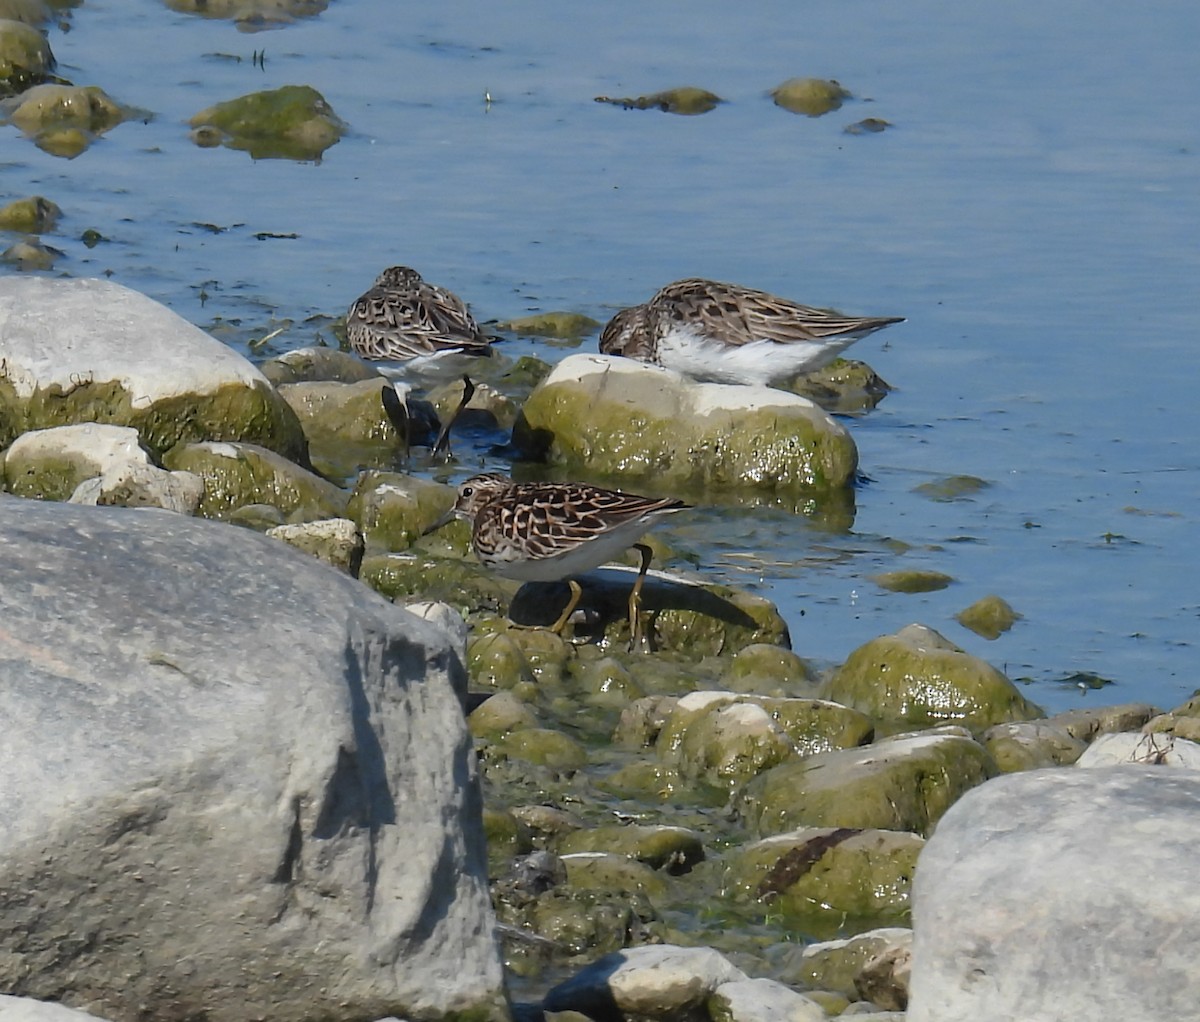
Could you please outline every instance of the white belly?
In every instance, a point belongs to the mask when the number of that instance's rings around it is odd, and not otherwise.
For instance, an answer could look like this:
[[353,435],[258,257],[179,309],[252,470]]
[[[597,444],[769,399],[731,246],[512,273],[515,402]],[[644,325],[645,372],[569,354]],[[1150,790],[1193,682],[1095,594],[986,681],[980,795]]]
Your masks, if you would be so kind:
[[783,343],[770,340],[761,340],[742,345],[729,345],[703,336],[693,331],[674,329],[658,341],[658,360],[660,364],[700,381],[733,384],[768,385],[782,383],[801,373],[814,370],[830,363],[856,339],[848,336]]

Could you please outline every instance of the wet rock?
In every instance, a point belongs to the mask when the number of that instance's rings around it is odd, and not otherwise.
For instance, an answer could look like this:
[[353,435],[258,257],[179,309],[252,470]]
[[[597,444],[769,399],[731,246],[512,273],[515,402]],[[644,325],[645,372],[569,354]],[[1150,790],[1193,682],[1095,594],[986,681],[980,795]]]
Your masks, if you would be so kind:
[[267,530],[267,535],[287,543],[352,576],[356,576],[363,553],[363,541],[353,521],[343,518],[331,519],[281,525]]
[[613,741],[620,745],[635,748],[648,748],[652,746],[671,715],[680,697],[669,695],[652,695],[635,700],[622,710],[617,727],[613,735]]
[[614,1017],[687,1018],[696,1015],[712,992],[722,984],[749,978],[712,948],[686,948],[673,945],[653,945],[626,949],[605,956],[548,992],[542,1006],[547,1012],[576,1011],[595,1019],[610,1019]]
[[879,926],[880,922],[906,922],[909,914],[912,877],[924,842],[918,835],[906,832],[866,828],[805,827],[754,842],[727,854],[724,886],[737,892],[740,898],[762,902],[765,912],[782,913],[789,919],[821,930],[846,924],[847,919]]
[[561,311],[538,314],[496,323],[496,329],[524,336],[537,336],[571,340],[577,340],[598,330],[602,324],[583,314]]
[[625,109],[654,109],[670,113],[686,115],[702,114],[712,110],[724,100],[707,90],[690,86],[684,86],[634,98],[612,98],[605,96],[595,97],[595,102],[619,106]]
[[774,980],[762,978],[733,981],[721,984],[707,999],[706,1009],[711,1022],[823,1022],[827,1015],[818,1003]]
[[1003,722],[1041,717],[1041,710],[1024,698],[1010,680],[988,663],[967,653],[933,630],[913,623],[894,634],[874,639],[855,650],[829,681],[823,695],[864,712],[876,719],[918,726],[953,720],[975,730]]
[[0,96],[18,94],[43,81],[53,72],[56,63],[45,36],[32,25],[6,17],[0,19]]
[[53,230],[62,214],[62,210],[53,202],[41,196],[33,196],[28,198],[12,201],[0,209],[0,230],[17,231],[29,234],[47,233]]
[[861,998],[885,1010],[903,1012],[907,1009],[911,979],[911,933],[908,940],[883,950],[868,961],[854,978],[855,991]]
[[513,441],[529,457],[542,458],[574,473],[598,475],[628,484],[651,483],[660,490],[685,492],[689,489],[793,494],[842,488],[851,482],[857,465],[857,451],[846,429],[807,399],[771,388],[695,383],[672,371],[621,357],[575,354],[563,360],[531,394],[514,428]]
[[285,27],[298,19],[316,16],[326,9],[329,0],[164,0],[170,9],[183,13],[196,14],[207,18],[233,20],[240,31],[251,32]]
[[743,648],[736,653],[721,680],[723,685],[733,691],[759,695],[783,697],[815,694],[814,673],[806,662],[790,650],[774,644],[756,643]]
[[789,982],[840,992],[856,999],[860,996],[854,981],[868,963],[893,950],[911,950],[912,932],[909,928],[886,927],[866,931],[849,937],[810,944],[791,954],[780,970],[782,977]]
[[870,117],[848,125],[843,129],[844,133],[855,136],[877,134],[893,127],[892,123],[880,118]]
[[786,80],[770,92],[775,104],[791,112],[813,117],[817,117],[840,108],[844,100],[852,96],[835,80],[799,77]]
[[839,358],[829,365],[817,370],[802,374],[789,385],[790,390],[815,402],[828,412],[849,415],[866,412],[876,407],[893,388],[868,365],[858,360]]
[[865,715],[833,702],[811,699],[779,699],[708,691],[689,693],[677,702],[657,739],[656,750],[661,761],[685,779],[702,779],[716,786],[735,787],[779,763],[836,749],[851,748],[871,739],[874,726]]
[[278,391],[296,414],[306,435],[314,459],[323,456],[325,461],[338,462],[338,445],[377,448],[381,457],[394,459],[405,441],[385,413],[381,391],[392,384],[380,377],[353,383],[325,382],[307,382],[280,385]]
[[[472,383],[475,391],[455,422],[455,429],[476,429],[511,430],[516,420],[518,409],[514,400],[488,383],[480,381]],[[461,404],[464,387],[463,380],[456,380],[430,390],[428,394],[428,400],[435,410],[439,421],[449,421]]]
[[195,131],[215,131],[220,142],[230,148],[246,151],[255,159],[287,159],[319,162],[321,155],[340,139],[347,128],[318,91],[308,86],[285,86],[278,89],[254,93],[207,108],[192,117],[188,123]]
[[52,12],[49,6],[42,0],[0,0],[0,19],[16,21],[32,26],[43,27],[52,20]]
[[345,493],[323,479],[270,450],[253,444],[230,442],[203,442],[174,448],[164,456],[165,468],[193,472],[204,480],[205,492],[200,509],[202,516],[215,518],[226,516],[241,505],[266,504],[278,508],[292,523],[345,517],[347,501]]
[[487,699],[469,715],[468,724],[473,736],[479,738],[499,739],[513,731],[538,728],[538,720],[532,709],[524,702],[509,692],[501,691]]
[[1022,616],[1000,597],[995,595],[987,595],[955,615],[955,619],[966,628],[986,639],[994,640],[1009,630]]
[[1074,737],[1064,728],[1055,725],[1050,721],[1028,721],[996,725],[983,733],[981,742],[995,761],[999,770],[1005,773],[1051,766],[1065,766],[1074,763],[1087,747],[1083,741]]
[[963,793],[998,773],[997,767],[982,746],[964,735],[933,734],[885,739],[865,747],[827,752],[771,768],[748,783],[734,799],[734,807],[755,833],[762,835],[784,832],[799,826],[869,828],[926,833]]
[[1166,732],[1150,733],[1111,733],[1097,737],[1075,761],[1076,767],[1097,767],[1127,765],[1181,767],[1200,770],[1200,744]]
[[558,850],[561,855],[583,852],[598,852],[625,855],[658,869],[674,874],[686,873],[705,858],[701,837],[695,832],[683,827],[663,825],[628,825],[614,824],[581,829],[565,835],[559,843]]
[[987,481],[977,477],[966,475],[954,475],[920,484],[914,487],[912,491],[937,502],[950,502],[971,499],[992,485]]
[[312,382],[334,382],[350,384],[383,378],[378,370],[351,353],[325,346],[312,346],[292,350],[261,363],[260,368],[266,378],[276,386],[286,384]]
[[1116,767],[1090,770],[1041,770],[1003,776],[969,793],[941,821],[920,860],[914,887],[914,941],[909,1019],[913,1022],[1013,1018],[1036,1022],[1065,1019],[1170,1019],[1191,1017],[1200,998],[1192,941],[1180,937],[1195,931],[1200,915],[1200,896],[1195,881],[1195,849],[1200,839],[1200,778],[1191,770],[1140,770]]
[[68,158],[75,158],[98,137],[127,120],[148,115],[144,112],[123,105],[110,97],[98,86],[78,86],[49,83],[35,86],[0,104],[0,116],[16,126],[42,149],[52,155]]
[[271,448],[294,460],[306,460],[304,437],[295,416],[266,380],[246,359],[148,297],[108,281],[84,279],[0,278],[0,446],[27,430],[91,421],[136,427],[142,442],[156,456],[179,443],[210,439],[244,440]]
[[870,580],[887,591],[912,594],[936,591],[946,588],[955,581],[953,577],[940,572],[928,570],[910,570],[888,572],[872,576]]
[[587,762],[587,752],[581,743],[568,735],[554,729],[533,727],[513,731],[497,739],[488,750],[489,757],[503,756],[508,759],[525,761],[557,772],[570,774],[583,768]]
[[[5,630],[22,637],[0,660],[6,724],[0,797],[4,913],[0,913],[0,980],[5,988],[82,1004],[111,1019],[173,1016],[182,1004],[204,1004],[211,1022],[237,1022],[250,1016],[299,1022],[317,1015],[377,1018],[390,1014],[507,1018],[483,872],[477,781],[459,699],[465,677],[442,632],[381,600],[358,583],[275,541],[225,525],[173,515],[0,498],[0,545],[6,570],[0,605]],[[88,932],[111,935],[100,941],[63,939]]]
[[535,844],[541,847],[551,844],[560,836],[582,827],[583,823],[577,816],[563,809],[545,805],[514,806],[511,811],[514,816],[530,829]]
[[433,523],[446,510],[445,487],[419,478],[398,473],[367,471],[360,475],[348,503],[347,511],[360,527],[369,550],[407,550],[421,535],[423,530]]
[[31,239],[17,242],[5,249],[0,255],[0,261],[24,272],[33,271],[47,271],[53,268],[55,261],[65,254],[59,250],[46,245],[37,239]]
[[149,454],[140,446],[138,432],[134,428],[92,423],[29,431],[18,437],[5,452],[3,477],[5,488],[18,496],[51,500],[67,500],[82,481],[99,476],[107,470],[131,464],[150,466]]
[[1098,735],[1138,730],[1160,712],[1154,707],[1145,703],[1129,703],[1111,706],[1072,710],[1057,714],[1047,719],[1047,723],[1065,729],[1069,735],[1090,743]]
[[617,892],[628,894],[638,893],[650,896],[663,896],[667,890],[667,883],[662,874],[651,865],[624,854],[608,852],[577,852],[564,855],[561,860],[566,867],[568,880],[572,887],[579,890],[597,890]]

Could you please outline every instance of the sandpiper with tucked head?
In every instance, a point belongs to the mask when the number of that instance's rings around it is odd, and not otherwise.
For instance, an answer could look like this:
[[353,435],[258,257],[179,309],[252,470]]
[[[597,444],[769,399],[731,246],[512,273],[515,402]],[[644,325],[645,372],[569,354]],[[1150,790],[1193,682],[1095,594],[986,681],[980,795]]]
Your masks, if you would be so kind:
[[744,286],[694,278],[667,284],[646,303],[621,311],[605,326],[600,339],[600,352],[634,358],[671,368],[699,381],[776,386],[798,375],[827,365],[852,343],[885,326],[903,321],[903,317],[852,317],[833,310],[814,308]]
[[580,483],[516,482],[496,472],[471,476],[460,485],[454,506],[425,532],[439,528],[454,517],[472,522],[472,549],[482,563],[504,577],[524,581],[557,581],[568,578],[572,598],[551,629],[560,632],[579,603],[582,590],[572,576],[599,567],[632,546],[640,552],[642,562],[628,602],[632,648],[640,644],[640,593],[651,558],[651,548],[636,541],[660,518],[689,507],[680,500],[639,496]]
[[463,301],[448,290],[426,282],[416,270],[402,266],[393,266],[383,271],[371,287],[351,305],[346,318],[346,333],[350,348],[362,358],[370,360],[407,361],[456,352],[474,355],[490,355],[492,338],[482,332]]

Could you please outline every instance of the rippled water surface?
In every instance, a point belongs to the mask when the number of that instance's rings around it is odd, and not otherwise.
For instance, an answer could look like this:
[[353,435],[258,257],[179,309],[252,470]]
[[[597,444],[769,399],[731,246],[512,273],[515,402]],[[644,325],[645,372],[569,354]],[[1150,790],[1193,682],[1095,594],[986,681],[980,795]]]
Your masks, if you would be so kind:
[[[64,76],[154,113],[151,121],[125,123],[71,162],[42,153],[10,127],[0,128],[0,199],[45,194],[67,214],[49,243],[65,253],[54,271],[76,276],[110,273],[207,327],[233,325],[233,344],[285,327],[255,358],[313,341],[313,315],[338,316],[384,265],[402,261],[465,296],[482,319],[569,308],[602,320],[679,276],[735,280],[819,305],[909,318],[853,350],[897,388],[874,412],[850,422],[865,474],[851,531],[830,530],[776,510],[699,511],[676,531],[720,576],[758,588],[780,604],[800,654],[838,662],[864,640],[919,620],[1028,683],[1030,696],[1048,708],[1137,699],[1175,705],[1196,687],[1198,448],[1197,376],[1200,83],[1194,71],[1200,7],[1186,2],[966,5],[942,2],[559,4],[335,0],[321,16],[255,35],[146,1],[84,3],[50,38]],[[315,86],[353,130],[316,165],[267,160],[190,143],[185,120],[211,103],[286,83]],[[789,76],[835,77],[858,98],[820,119],[776,108],[764,94]],[[727,101],[705,116],[683,117],[595,104],[595,95],[633,96],[687,83],[709,88]],[[953,614],[986,593],[999,593],[1025,616],[1009,634],[990,644],[955,624]],[[957,583],[931,595],[885,593],[868,576],[909,566],[948,572]],[[936,501],[915,488],[957,474],[987,481],[969,498]],[[895,125],[879,135],[849,136],[842,128],[871,115]],[[77,239],[90,227],[109,239],[90,251]],[[553,361],[564,349],[512,341]],[[1114,683],[1098,693],[1079,683],[1092,675]]]

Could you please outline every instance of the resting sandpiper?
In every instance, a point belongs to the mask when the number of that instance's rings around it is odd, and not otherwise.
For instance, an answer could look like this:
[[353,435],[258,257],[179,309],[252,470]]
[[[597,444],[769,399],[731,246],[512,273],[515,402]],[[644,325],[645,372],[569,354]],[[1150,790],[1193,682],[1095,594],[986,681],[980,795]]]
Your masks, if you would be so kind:
[[362,358],[370,360],[405,361],[455,352],[477,355],[491,355],[491,338],[482,332],[463,301],[450,291],[424,281],[418,272],[408,267],[394,266],[383,271],[371,287],[352,304],[346,316],[347,340],[352,350]]
[[556,581],[568,578],[572,598],[551,629],[560,632],[580,601],[581,587],[571,576],[599,567],[632,546],[640,552],[642,562],[628,602],[632,649],[640,645],[640,593],[651,558],[651,548],[636,541],[661,517],[689,507],[680,500],[639,496],[580,483],[516,482],[496,472],[471,476],[460,485],[454,506],[426,532],[432,531],[455,517],[472,523],[472,549],[482,563],[504,577],[524,581]]
[[855,341],[887,325],[903,321],[903,317],[851,317],[832,310],[814,308],[747,287],[702,279],[686,279],[665,286],[646,303],[621,311],[605,326],[600,339],[601,352],[659,364],[700,381],[774,386],[828,364]]

